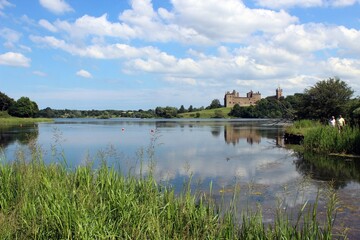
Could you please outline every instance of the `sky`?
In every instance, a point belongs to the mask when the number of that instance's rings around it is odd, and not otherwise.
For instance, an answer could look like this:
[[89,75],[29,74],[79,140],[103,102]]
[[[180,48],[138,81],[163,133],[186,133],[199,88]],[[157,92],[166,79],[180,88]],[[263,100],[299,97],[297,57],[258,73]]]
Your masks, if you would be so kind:
[[275,95],[275,89],[281,87],[285,96],[303,92],[322,80],[337,77],[346,82],[355,92],[353,97],[360,96],[360,0],[101,0],[25,0],[0,0],[0,91],[16,100],[26,95],[41,108],[89,110],[93,109],[104,110],[108,109],[123,110],[153,109],[158,106],[189,107],[206,107],[215,99],[223,100],[225,92],[235,90],[243,97],[250,91],[259,91],[263,97]]

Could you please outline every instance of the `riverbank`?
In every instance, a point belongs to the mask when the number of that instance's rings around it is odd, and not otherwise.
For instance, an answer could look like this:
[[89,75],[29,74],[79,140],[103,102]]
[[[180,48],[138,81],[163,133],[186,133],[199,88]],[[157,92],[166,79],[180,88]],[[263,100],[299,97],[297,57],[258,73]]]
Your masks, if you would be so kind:
[[51,122],[54,120],[47,118],[22,118],[14,117],[10,116],[7,112],[1,111],[0,112],[0,127],[5,125],[19,125],[32,124],[40,122]]

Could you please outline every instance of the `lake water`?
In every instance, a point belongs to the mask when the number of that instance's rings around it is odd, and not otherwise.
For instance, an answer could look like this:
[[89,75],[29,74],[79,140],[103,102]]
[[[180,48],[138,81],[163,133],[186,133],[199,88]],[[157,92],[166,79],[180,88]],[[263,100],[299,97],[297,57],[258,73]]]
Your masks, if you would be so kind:
[[[332,189],[338,192],[343,204],[338,214],[339,226],[343,222],[352,229],[351,237],[359,233],[358,228],[360,221],[360,160],[344,159],[297,154],[283,145],[283,127],[275,124],[274,120],[178,120],[114,119],[103,120],[95,119],[55,119],[54,123],[42,123],[29,126],[0,128],[0,145],[2,146],[4,158],[8,161],[15,159],[19,151],[29,151],[29,143],[35,143],[43,149],[45,162],[64,161],[72,168],[92,161],[95,169],[104,161],[126,174],[146,174],[151,170],[159,182],[173,186],[179,192],[191,176],[191,185],[194,190],[207,192],[212,183],[213,194],[219,199],[231,197],[235,187],[240,188],[239,202],[243,205],[255,205],[260,203],[263,207],[265,221],[272,221],[275,206],[281,206],[284,210],[298,207],[306,201],[314,203],[319,189],[322,193]],[[331,181],[333,188],[328,187]]]

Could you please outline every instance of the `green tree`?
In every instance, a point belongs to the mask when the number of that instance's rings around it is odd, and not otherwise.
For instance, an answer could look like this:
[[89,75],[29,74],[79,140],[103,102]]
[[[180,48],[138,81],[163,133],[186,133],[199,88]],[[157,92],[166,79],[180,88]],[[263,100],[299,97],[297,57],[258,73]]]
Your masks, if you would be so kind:
[[164,118],[173,118],[177,116],[178,111],[176,107],[170,107],[168,106],[164,108],[162,107],[157,107],[155,110],[155,112],[156,116]]
[[208,108],[210,109],[221,108],[222,106],[219,99],[216,99],[212,100],[212,101]]
[[230,110],[229,116],[237,117],[241,117],[241,108],[239,104],[235,104],[231,111]]
[[178,111],[178,113],[185,113],[186,111],[183,105],[182,104]]
[[11,105],[15,103],[15,101],[11,98],[9,97],[5,94],[1,92],[0,93],[0,111],[4,111],[8,110],[8,109]]
[[35,117],[36,115],[39,111],[38,106],[35,102],[31,101],[28,97],[22,97],[16,101],[8,110],[9,114],[13,116],[20,117]]
[[188,109],[188,112],[193,112],[193,106],[191,104]]
[[346,107],[352,96],[354,91],[343,81],[338,78],[329,78],[329,79],[320,81],[315,84],[315,86],[305,89],[304,93],[302,97],[298,112],[299,117],[302,118],[319,119],[324,121],[333,115],[336,116],[340,114],[345,115]]

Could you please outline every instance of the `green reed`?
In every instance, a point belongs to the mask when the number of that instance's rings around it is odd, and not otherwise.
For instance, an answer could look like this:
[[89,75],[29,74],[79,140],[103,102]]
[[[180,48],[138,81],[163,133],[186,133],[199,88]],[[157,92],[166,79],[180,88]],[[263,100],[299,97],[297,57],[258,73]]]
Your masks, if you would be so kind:
[[308,130],[304,136],[303,144],[304,148],[311,151],[327,153],[337,153],[356,154],[360,154],[360,131],[359,127],[354,127],[346,126],[340,131],[336,128],[329,126],[317,126],[319,127],[314,127]]
[[328,220],[321,224],[317,221],[317,208],[316,203],[312,208],[305,205],[300,211],[296,222],[289,218],[287,213],[279,210],[273,224],[264,225],[262,220],[261,211],[248,211],[243,214],[242,220],[238,218],[236,206],[236,192],[229,209],[225,211],[218,206],[212,198],[212,186],[209,194],[192,193],[189,187],[177,196],[172,188],[160,185],[155,180],[152,175],[137,177],[131,175],[125,176],[116,169],[107,165],[105,161],[99,168],[95,169],[91,163],[69,170],[65,164],[59,163],[44,164],[42,149],[34,144],[30,146],[31,156],[27,160],[25,152],[19,150],[16,161],[7,162],[4,156],[1,156],[0,171],[0,239],[7,239],[332,239],[333,218],[338,201],[333,195],[329,200],[331,204],[327,211]]

